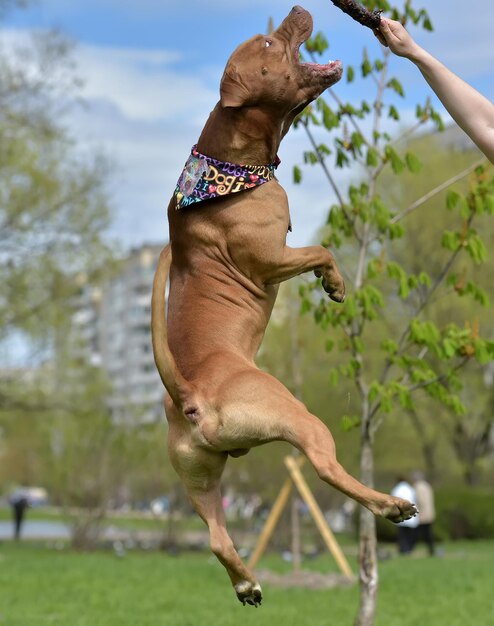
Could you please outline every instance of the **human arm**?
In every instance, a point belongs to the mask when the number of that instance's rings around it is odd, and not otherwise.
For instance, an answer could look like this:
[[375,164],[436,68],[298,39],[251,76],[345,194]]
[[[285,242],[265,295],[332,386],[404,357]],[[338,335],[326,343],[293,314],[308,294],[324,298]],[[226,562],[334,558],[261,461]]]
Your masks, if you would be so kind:
[[494,163],[494,105],[476,90],[456,75],[429,53],[417,44],[402,25],[396,21],[382,18],[379,30],[375,31],[376,35],[383,45],[388,46],[395,54],[409,59],[418,67],[426,80],[455,121],[477,145],[490,161]]

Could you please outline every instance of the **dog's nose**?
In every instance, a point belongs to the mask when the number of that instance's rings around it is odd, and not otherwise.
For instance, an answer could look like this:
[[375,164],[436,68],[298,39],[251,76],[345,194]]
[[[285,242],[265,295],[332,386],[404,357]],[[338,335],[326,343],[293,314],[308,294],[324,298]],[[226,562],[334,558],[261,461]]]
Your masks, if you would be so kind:
[[292,12],[294,12],[298,14],[305,12],[305,11],[300,5],[296,5],[292,8]]

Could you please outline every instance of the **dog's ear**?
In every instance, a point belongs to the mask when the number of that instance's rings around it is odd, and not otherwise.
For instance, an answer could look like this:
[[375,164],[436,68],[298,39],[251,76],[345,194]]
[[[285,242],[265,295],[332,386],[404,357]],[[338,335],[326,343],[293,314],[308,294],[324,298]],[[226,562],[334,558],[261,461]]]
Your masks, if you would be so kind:
[[248,89],[244,83],[236,66],[228,65],[221,80],[220,86],[221,106],[224,108],[228,107],[237,108],[244,106],[246,104],[250,94]]

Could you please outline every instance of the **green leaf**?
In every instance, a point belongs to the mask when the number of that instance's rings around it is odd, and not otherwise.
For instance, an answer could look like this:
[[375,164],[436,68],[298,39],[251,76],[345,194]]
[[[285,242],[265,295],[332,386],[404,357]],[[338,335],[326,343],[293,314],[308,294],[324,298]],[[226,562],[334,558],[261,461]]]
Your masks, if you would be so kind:
[[312,309],[312,305],[310,300],[308,299],[304,299],[301,304],[300,313],[302,315],[308,312]]
[[421,170],[422,166],[421,162],[416,155],[408,151],[405,156],[406,165],[411,173],[417,173]]
[[389,224],[388,230],[389,234],[389,238],[392,240],[397,239],[401,239],[399,238],[403,237],[405,231],[403,225],[400,223],[396,223],[394,224]]
[[312,165],[319,163],[319,159],[317,155],[314,151],[308,151],[304,152],[304,163]]
[[418,279],[419,283],[427,287],[431,287],[432,283],[432,281],[429,275],[425,272],[420,272],[418,276]]
[[350,165],[350,161],[348,157],[345,153],[342,148],[339,147],[337,150],[336,166],[339,168],[342,168],[346,165]]
[[419,345],[424,345],[430,347],[437,355],[438,351],[438,347],[441,339],[440,333],[437,327],[433,322],[429,321],[422,322],[414,318],[410,325],[410,339]]
[[377,382],[378,381],[373,381],[369,387],[368,400],[371,404],[372,403],[382,394],[383,389],[382,385]]
[[295,184],[299,184],[302,180],[302,171],[299,167],[295,165],[293,168],[293,180]]
[[390,105],[389,110],[388,117],[389,117],[397,121],[401,118],[400,117],[398,111],[394,105]]
[[322,117],[324,126],[329,130],[335,128],[340,124],[339,119],[337,115],[333,111],[323,100],[322,109]]
[[354,132],[351,136],[351,143],[355,151],[356,150],[360,155],[361,151],[361,148],[364,144],[364,140],[363,136],[359,133],[358,132]]
[[487,195],[485,199],[485,205],[486,211],[489,215],[493,215],[494,213],[494,195]]
[[457,348],[458,347],[456,342],[455,342],[451,339],[446,338],[443,342],[443,347],[446,358],[450,358],[456,354]]
[[441,245],[448,250],[452,251],[457,250],[461,243],[458,233],[450,231],[445,231],[442,236]]
[[400,386],[397,392],[399,404],[404,408],[409,410],[413,409],[413,402],[409,390],[404,387],[400,385]]
[[365,54],[364,59],[361,66],[362,75],[364,78],[369,75],[372,71],[372,65],[369,60],[367,56],[367,54]]
[[367,151],[366,164],[370,167],[377,167],[379,163],[379,159],[378,152],[375,148],[371,147],[369,147]]
[[353,82],[355,74],[354,69],[352,66],[348,66],[347,69],[347,82],[349,83]]
[[339,382],[340,377],[339,373],[336,369],[332,369],[329,374],[329,384],[333,386],[337,386]]
[[457,204],[460,198],[460,194],[454,190],[453,189],[449,189],[447,193],[446,204],[446,205],[449,210],[453,209]]
[[309,52],[316,52],[320,54],[324,53],[329,47],[329,44],[325,35],[321,32],[317,32],[315,36],[308,39],[305,43],[305,49]]
[[479,265],[486,259],[487,255],[487,251],[484,243],[478,235],[474,234],[475,235],[470,236],[466,243],[465,248],[475,264]]
[[344,415],[341,419],[341,425],[343,430],[347,432],[356,428],[361,425],[361,418],[356,416],[352,416]]
[[396,93],[402,97],[404,97],[405,93],[401,84],[396,78],[391,78],[393,79],[389,80],[386,86],[391,89],[395,91]]
[[398,349],[398,345],[394,340],[387,338],[381,342],[381,348],[385,351],[391,355],[393,355],[397,353]]
[[385,148],[385,154],[386,158],[390,161],[392,168],[395,174],[400,174],[404,170],[405,166],[404,162],[398,155],[394,148],[388,144]]
[[422,24],[424,29],[428,31],[433,31],[433,27],[432,23],[428,17],[424,19]]

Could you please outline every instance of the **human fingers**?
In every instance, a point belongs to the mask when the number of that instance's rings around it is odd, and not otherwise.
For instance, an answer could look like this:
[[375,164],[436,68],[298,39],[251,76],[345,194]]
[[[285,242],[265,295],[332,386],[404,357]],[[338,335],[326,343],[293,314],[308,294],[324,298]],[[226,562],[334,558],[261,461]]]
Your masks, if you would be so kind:
[[388,45],[383,35],[379,29],[374,29],[373,32],[376,37],[382,45],[387,47]]
[[396,54],[402,56],[408,56],[411,52],[415,44],[413,40],[407,31],[401,23],[390,19],[383,18],[381,19],[380,30],[390,49]]

